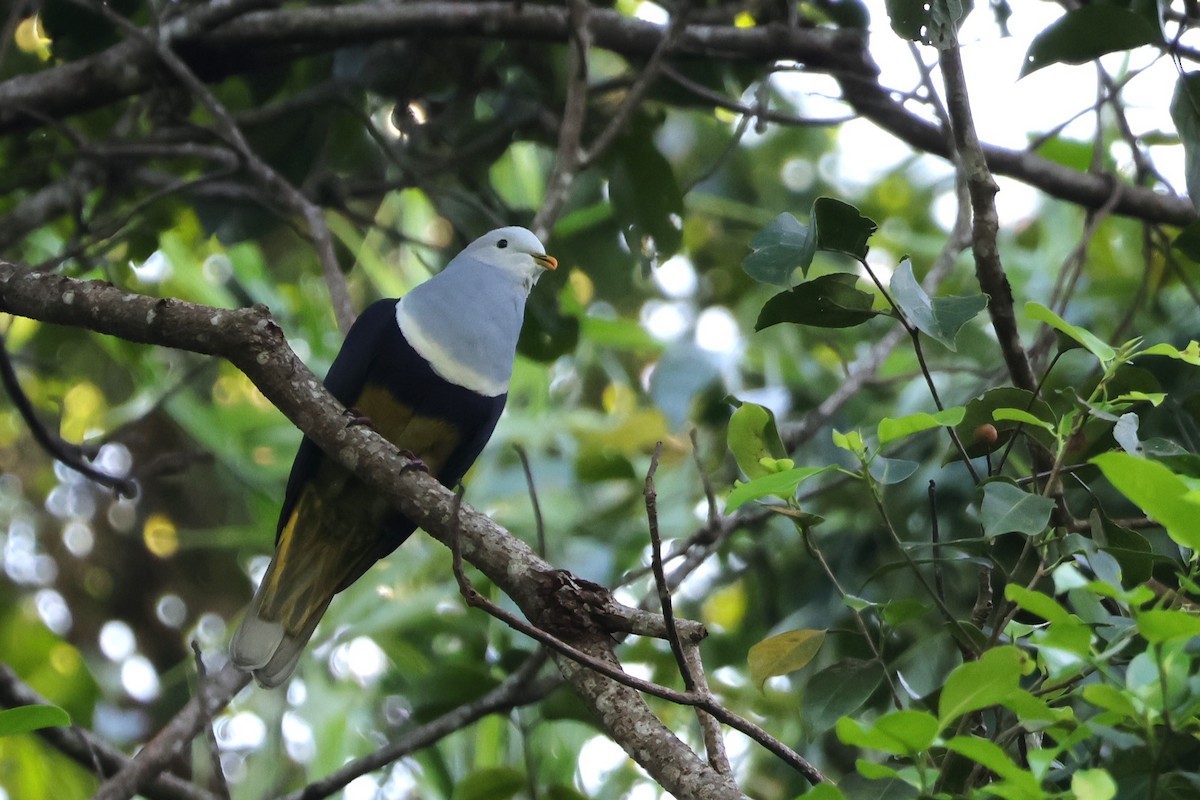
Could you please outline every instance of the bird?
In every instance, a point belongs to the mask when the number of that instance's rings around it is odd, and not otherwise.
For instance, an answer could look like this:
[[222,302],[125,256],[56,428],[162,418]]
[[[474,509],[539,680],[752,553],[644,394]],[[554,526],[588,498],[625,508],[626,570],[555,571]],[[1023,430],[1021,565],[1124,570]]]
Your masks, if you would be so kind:
[[[492,434],[504,407],[527,297],[541,274],[558,266],[535,234],[522,227],[502,227],[477,238],[452,259],[442,271],[399,298],[379,300],[367,307],[353,324],[323,383],[349,411],[353,420],[371,426],[448,488],[458,484]],[[304,437],[299,447],[286,487],[277,527],[274,556],[230,645],[230,660],[268,689],[287,681],[332,598],[410,537],[416,526],[387,499]]]

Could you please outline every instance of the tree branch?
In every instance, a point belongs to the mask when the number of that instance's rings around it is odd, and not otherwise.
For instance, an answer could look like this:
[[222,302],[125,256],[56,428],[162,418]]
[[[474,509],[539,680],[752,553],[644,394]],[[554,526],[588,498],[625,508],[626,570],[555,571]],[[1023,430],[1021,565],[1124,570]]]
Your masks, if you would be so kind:
[[[577,630],[563,631],[559,592],[564,575],[540,558],[525,544],[484,515],[464,505],[459,516],[454,495],[427,474],[401,468],[408,463],[389,442],[365,426],[347,426],[343,408],[289,348],[282,333],[263,306],[226,310],[170,299],[159,299],[128,293],[101,281],[79,281],[51,274],[26,271],[0,261],[0,311],[88,329],[134,341],[222,356],[243,371],[261,392],[325,452],[394,500],[400,511],[440,541],[448,544],[451,531],[457,528],[463,554],[516,602],[528,619],[540,628],[552,627],[574,647],[592,657],[616,664],[612,638],[594,625],[579,625]],[[654,716],[636,690],[562,659],[560,669],[606,730],[672,793],[681,798],[716,798],[732,796],[726,779],[699,758]],[[193,712],[184,722],[174,723],[145,747],[121,787],[96,796],[101,800],[122,798],[157,771],[181,741],[195,735],[200,715]],[[618,605],[604,589],[593,593],[584,611],[608,625],[621,624],[667,632],[663,617]],[[216,683],[226,676],[223,670],[208,683]],[[721,708],[709,709],[720,718]]]
[[[297,54],[327,52],[346,45],[395,38],[482,36],[495,39],[566,42],[572,30],[568,8],[552,5],[436,0],[398,4],[359,3],[307,8],[287,7],[255,11],[269,0],[228,0],[203,5],[172,20],[167,26],[175,52],[202,79],[210,82]],[[747,28],[691,23],[684,25],[665,55],[675,59],[691,57],[769,64],[781,59],[801,63],[808,71],[829,73],[840,83],[844,98],[854,110],[916,149],[949,158],[950,151],[942,133],[936,125],[907,110],[878,79],[878,70],[859,31],[765,26]],[[0,134],[44,126],[48,120],[78,114],[148,90],[164,75],[152,45],[130,38],[95,55],[0,82]],[[1111,195],[1111,186],[1103,176],[1084,174],[1029,153],[983,144],[982,150],[991,171],[1018,179],[1053,196],[1089,208],[1100,208]],[[603,8],[589,9],[592,44],[628,56],[651,57],[668,33],[660,26]],[[1196,219],[1196,212],[1185,198],[1159,193],[1144,187],[1129,187],[1114,209],[1114,213],[1183,227]]]
[[[98,771],[101,777],[124,770],[134,763],[131,759],[89,731],[77,725],[67,728],[56,727],[40,729],[37,734],[52,746],[89,770]],[[217,800],[216,796],[168,772],[161,772],[141,787],[141,793],[151,800]],[[32,689],[6,664],[0,662],[0,706],[12,708],[23,705],[44,705],[52,703]]]

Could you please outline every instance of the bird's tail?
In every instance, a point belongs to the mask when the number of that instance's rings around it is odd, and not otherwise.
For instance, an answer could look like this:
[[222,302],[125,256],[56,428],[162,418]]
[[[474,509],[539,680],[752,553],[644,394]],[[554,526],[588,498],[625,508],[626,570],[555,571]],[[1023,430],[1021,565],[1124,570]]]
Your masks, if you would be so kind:
[[328,536],[329,525],[322,512],[329,513],[314,492],[309,490],[302,493],[288,522],[280,533],[274,557],[230,645],[231,660],[239,667],[252,672],[261,686],[268,688],[278,686],[291,675],[304,648],[336,592],[344,586],[349,576],[361,571],[363,547],[356,547],[356,536]]

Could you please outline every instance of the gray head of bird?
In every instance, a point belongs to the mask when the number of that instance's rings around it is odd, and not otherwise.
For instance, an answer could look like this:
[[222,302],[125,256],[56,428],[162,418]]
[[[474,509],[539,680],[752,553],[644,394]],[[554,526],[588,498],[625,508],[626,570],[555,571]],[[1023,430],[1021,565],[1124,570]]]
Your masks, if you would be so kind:
[[516,278],[528,289],[546,269],[557,269],[557,259],[546,254],[544,246],[534,233],[522,227],[511,226],[493,230],[475,240],[462,251],[462,255],[471,257],[500,269]]

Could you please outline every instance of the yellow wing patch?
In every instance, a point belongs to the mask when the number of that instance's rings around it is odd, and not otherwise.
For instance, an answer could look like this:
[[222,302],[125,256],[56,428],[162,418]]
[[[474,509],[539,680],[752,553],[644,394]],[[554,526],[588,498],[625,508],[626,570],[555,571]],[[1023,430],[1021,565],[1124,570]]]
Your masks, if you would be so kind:
[[370,420],[375,430],[402,450],[410,451],[424,462],[435,477],[439,475],[450,455],[460,443],[461,433],[451,422],[441,418],[415,414],[411,408],[401,403],[386,389],[375,386],[367,386],[355,404],[355,408]]

